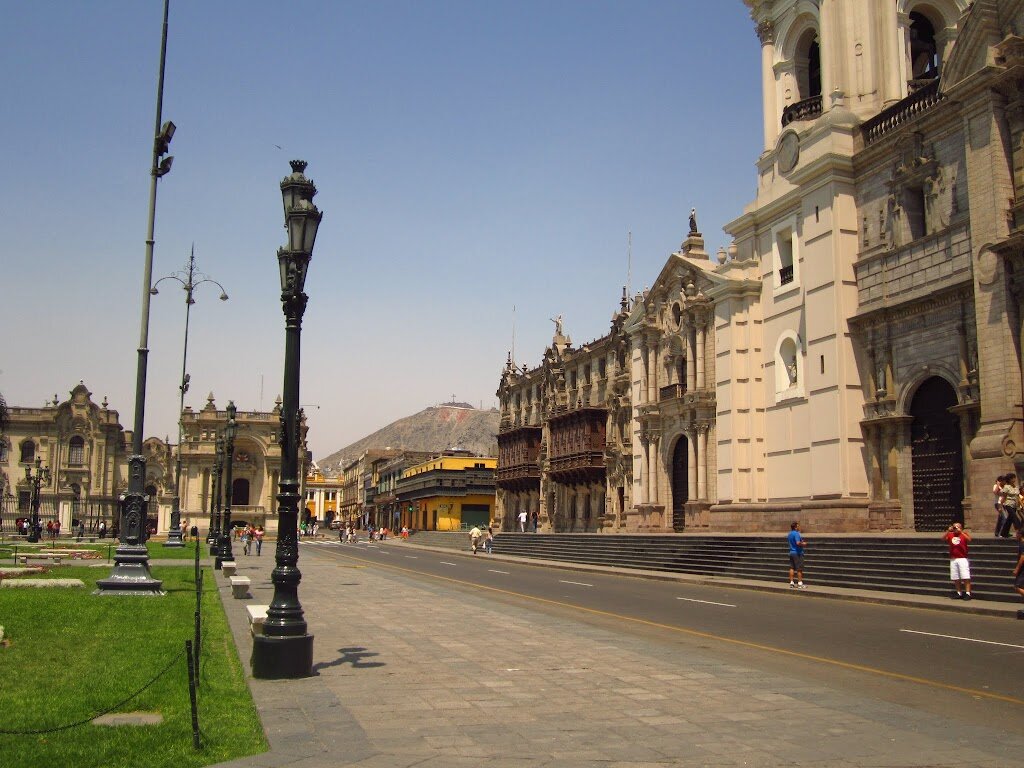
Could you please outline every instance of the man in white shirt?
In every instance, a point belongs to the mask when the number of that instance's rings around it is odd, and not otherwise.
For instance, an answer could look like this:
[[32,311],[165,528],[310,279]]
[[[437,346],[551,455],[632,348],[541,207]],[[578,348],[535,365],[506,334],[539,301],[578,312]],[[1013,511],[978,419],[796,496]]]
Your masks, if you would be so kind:
[[519,523],[521,532],[525,532],[526,527],[527,515],[526,511],[521,511],[518,516]]

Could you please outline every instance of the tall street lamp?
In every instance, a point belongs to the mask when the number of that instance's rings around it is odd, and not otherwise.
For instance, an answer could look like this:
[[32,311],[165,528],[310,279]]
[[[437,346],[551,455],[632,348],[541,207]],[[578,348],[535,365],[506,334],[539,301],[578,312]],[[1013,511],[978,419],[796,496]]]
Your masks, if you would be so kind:
[[169,0],[165,0],[164,7],[153,148],[142,300],[140,341],[138,349],[136,395],[131,456],[128,460],[128,490],[121,498],[119,540],[113,571],[106,579],[98,580],[96,595],[128,594],[163,595],[162,581],[153,578],[148,565],[149,559],[146,547],[148,497],[145,492],[146,460],[143,454],[143,440],[148,347],[148,338],[153,257],[157,181],[170,171],[174,156],[165,156],[175,132],[175,124],[170,121],[162,123],[162,105],[168,22]]
[[190,376],[186,371],[190,313],[191,306],[195,303],[193,295],[196,288],[205,283],[215,284],[221,291],[220,300],[225,302],[229,298],[223,286],[217,281],[195,269],[194,244],[185,272],[171,274],[157,280],[149,291],[151,295],[158,295],[158,285],[165,280],[175,280],[181,284],[186,294],[185,304],[186,308],[181,379],[179,387],[180,398],[179,403],[178,436],[175,472],[175,484],[170,527],[164,547],[183,548],[182,533],[180,523],[180,495],[182,464],[182,415],[184,408],[184,398],[189,388]]
[[31,543],[38,542],[41,526],[39,521],[40,499],[40,493],[41,485],[50,481],[50,470],[41,466],[41,458],[37,456],[35,460],[35,473],[32,472],[32,466],[27,466],[25,470],[25,478],[31,489],[31,513],[30,528],[27,541]]
[[215,569],[222,569],[222,559],[220,553],[220,548],[222,481],[225,448],[223,436],[218,435],[216,443],[214,474],[214,493],[216,516],[213,541],[211,545],[211,554],[215,555]]
[[232,400],[227,407],[227,422],[224,432],[224,452],[226,460],[224,482],[224,508],[223,523],[221,527],[220,544],[217,557],[221,562],[234,560],[231,541],[231,516],[234,444],[237,432],[236,407]]
[[278,250],[283,310],[286,320],[286,339],[281,427],[281,476],[277,498],[279,527],[272,580],[274,595],[268,610],[262,634],[255,637],[251,660],[252,673],[255,678],[274,679],[307,677],[312,674],[313,636],[308,633],[298,595],[301,574],[297,566],[298,558],[297,522],[300,497],[298,443],[301,438],[299,402],[301,323],[308,299],[303,290],[306,276],[322,214],[311,201],[316,193],[315,185],[303,175],[307,162],[296,160],[290,163],[293,172],[280,183],[289,245]]

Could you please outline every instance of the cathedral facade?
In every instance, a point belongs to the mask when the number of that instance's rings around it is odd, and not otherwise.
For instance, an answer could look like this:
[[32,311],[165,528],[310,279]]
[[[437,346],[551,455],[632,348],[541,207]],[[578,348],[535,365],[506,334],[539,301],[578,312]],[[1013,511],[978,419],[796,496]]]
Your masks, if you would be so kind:
[[[747,0],[762,51],[763,147],[756,148],[757,195],[725,229],[734,238],[728,250],[709,258],[695,224],[648,291],[625,301],[604,343],[623,349],[629,386],[588,406],[604,410],[604,479],[592,472],[595,487],[603,486],[603,511],[590,517],[589,531],[785,530],[796,517],[819,531],[942,530],[954,519],[988,525],[994,477],[1024,467],[1021,358],[1024,272],[1024,2],[1017,0]],[[585,402],[560,394],[559,364],[591,353],[559,345],[557,337],[540,368],[526,371],[507,365],[500,388],[503,446],[516,449],[514,465],[499,460],[499,503],[546,507],[553,478],[551,423]]]

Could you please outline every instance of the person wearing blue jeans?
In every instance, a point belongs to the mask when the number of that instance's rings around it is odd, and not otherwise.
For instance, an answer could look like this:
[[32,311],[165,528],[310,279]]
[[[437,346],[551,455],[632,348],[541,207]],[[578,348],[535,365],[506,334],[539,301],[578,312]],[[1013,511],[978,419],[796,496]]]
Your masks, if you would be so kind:
[[[800,522],[794,521],[791,525],[791,530],[787,537],[789,548],[790,569],[789,570],[789,584],[791,588],[805,588],[802,577],[802,571],[804,556],[804,551],[806,544],[800,532]],[[795,574],[797,581],[793,582]]]

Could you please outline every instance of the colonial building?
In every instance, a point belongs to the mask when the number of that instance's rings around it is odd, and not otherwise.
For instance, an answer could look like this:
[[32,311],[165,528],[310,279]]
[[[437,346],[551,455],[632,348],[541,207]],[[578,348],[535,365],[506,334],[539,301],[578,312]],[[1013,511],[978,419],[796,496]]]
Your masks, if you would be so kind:
[[[633,482],[620,513],[613,483],[605,479],[604,515],[582,528],[594,530],[785,529],[795,516],[817,530],[943,529],[953,517],[987,524],[992,479],[1023,464],[1021,326],[1024,277],[1024,38],[1024,0],[748,0],[762,48],[763,149],[757,160],[757,196],[726,229],[734,239],[730,248],[708,259],[693,213],[689,233],[648,290],[631,300],[614,341],[628,346],[628,466]],[[548,359],[586,358],[584,351],[551,348],[535,372],[507,365],[498,394],[503,404],[498,504],[504,513],[532,504],[551,522],[559,504],[549,496],[559,413],[531,388],[547,378]],[[619,448],[606,440],[605,472],[620,465]],[[614,435],[611,404],[606,407],[605,434]]]
[[479,457],[468,451],[447,450],[442,453],[405,469],[394,488],[399,508],[403,510],[400,524],[418,530],[460,530],[474,525],[487,526],[491,524],[495,511],[495,473],[497,461],[494,457]]
[[[130,451],[131,435],[122,428],[117,411],[109,408],[106,398],[99,404],[95,403],[88,388],[81,381],[63,402],[56,396],[39,408],[11,406],[9,410],[10,421],[5,435],[0,438],[0,497],[3,501],[1,520],[5,531],[13,530],[14,518],[29,516],[33,485],[27,480],[25,470],[30,468],[34,474],[37,458],[41,467],[49,470],[49,482],[40,488],[41,503],[40,512],[42,520],[59,519],[65,531],[81,520],[92,533],[102,519],[109,528],[116,522],[118,496],[127,485],[127,456]],[[147,485],[151,485],[163,470],[159,465],[147,469]],[[156,523],[155,512],[151,514],[151,525]]]
[[342,490],[342,478],[326,476],[314,462],[305,479],[305,513],[302,518],[301,522],[307,522],[311,520],[317,520],[322,524],[328,524],[336,518],[341,518],[339,514]]
[[[109,408],[106,398],[97,406],[86,386],[81,382],[62,403],[57,396],[40,408],[10,407],[10,425],[0,445],[0,490],[4,528],[30,511],[31,487],[25,476],[25,468],[34,467],[37,456],[50,472],[50,482],[41,489],[41,515],[43,520],[59,518],[65,531],[82,522],[90,533],[103,521],[111,532],[118,521],[118,499],[127,487],[127,463],[133,435],[120,425],[118,412]],[[232,519],[261,525],[276,532],[276,497],[280,466],[280,398],[272,412],[237,412],[238,427],[233,460]],[[213,471],[216,460],[216,440],[227,422],[227,411],[217,409],[212,393],[201,411],[186,407],[182,414],[182,466],[180,500],[181,519],[207,531],[213,494]],[[148,524],[151,534],[164,534],[169,529],[175,486],[177,445],[151,436],[142,443],[146,462],[145,492],[149,498]],[[307,429],[304,419],[301,426],[300,467],[308,460],[305,440]]]

